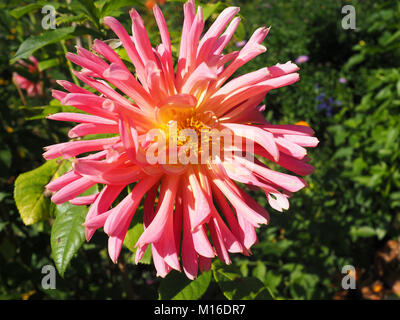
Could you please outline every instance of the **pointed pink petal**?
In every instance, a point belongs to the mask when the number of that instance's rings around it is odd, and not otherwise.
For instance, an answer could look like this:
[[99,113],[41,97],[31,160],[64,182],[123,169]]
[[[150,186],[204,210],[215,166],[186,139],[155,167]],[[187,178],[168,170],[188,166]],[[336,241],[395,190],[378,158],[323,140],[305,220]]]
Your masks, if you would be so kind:
[[80,194],[96,184],[96,182],[94,182],[85,177],[83,177],[79,179],[74,181],[60,189],[56,194],[52,196],[51,200],[56,204],[60,204],[70,200],[74,198]]
[[88,205],[93,203],[96,199],[99,194],[100,193],[95,193],[95,194],[84,196],[77,197],[73,199],[72,198],[69,202],[74,205]]
[[261,129],[261,128],[254,126],[248,126],[239,124],[229,123],[223,123],[223,126],[233,131],[234,135],[244,138],[248,139],[257,143],[267,150],[276,161],[280,160],[279,159],[279,151],[274,139],[273,135],[271,133]]
[[157,242],[161,237],[167,224],[168,218],[172,213],[175,197],[177,190],[179,182],[179,176],[167,176],[163,178],[163,182],[161,186],[162,190],[160,193],[163,198],[158,201],[160,201],[160,205],[155,216],[155,217],[147,229],[143,232],[135,246],[138,247],[142,246],[147,243]]

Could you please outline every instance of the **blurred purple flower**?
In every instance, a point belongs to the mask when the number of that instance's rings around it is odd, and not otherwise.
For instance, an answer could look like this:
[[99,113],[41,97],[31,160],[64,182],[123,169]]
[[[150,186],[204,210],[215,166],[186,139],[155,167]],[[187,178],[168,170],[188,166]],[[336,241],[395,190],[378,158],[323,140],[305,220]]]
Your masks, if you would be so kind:
[[243,41],[239,41],[235,43],[236,47],[242,47],[248,42],[245,40],[241,40]]
[[320,101],[321,102],[325,97],[325,93],[322,92],[322,93],[317,96],[316,95],[316,100]]
[[323,92],[316,96],[316,99],[319,103],[317,107],[317,110],[320,111],[325,111],[327,117],[331,117],[333,116],[335,112],[334,107],[336,105],[341,105],[341,101],[326,97],[326,94]]
[[343,84],[347,83],[347,79],[343,77],[340,77],[339,80],[339,82]]
[[301,55],[296,59],[296,63],[299,64],[301,64],[307,62],[309,59],[310,58],[306,55]]
[[328,108],[328,104],[325,102],[323,102],[317,106],[317,110],[320,111]]

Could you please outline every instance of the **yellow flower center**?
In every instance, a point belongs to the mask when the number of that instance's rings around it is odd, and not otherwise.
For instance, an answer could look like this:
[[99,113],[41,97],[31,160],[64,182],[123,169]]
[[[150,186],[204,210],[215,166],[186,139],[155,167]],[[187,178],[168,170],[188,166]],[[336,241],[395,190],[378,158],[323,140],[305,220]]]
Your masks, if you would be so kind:
[[[162,132],[165,138],[165,150],[177,148],[179,152],[184,152],[188,157],[191,155],[199,159],[204,152],[207,159],[213,155],[213,147],[223,151],[223,141],[220,141],[220,138],[216,139],[214,133],[218,133],[217,129],[218,125],[218,119],[212,111],[200,112],[193,107],[169,106],[158,110],[156,117],[159,124],[159,128]],[[170,158],[167,153],[167,163],[170,164]],[[178,163],[180,163],[178,155]]]

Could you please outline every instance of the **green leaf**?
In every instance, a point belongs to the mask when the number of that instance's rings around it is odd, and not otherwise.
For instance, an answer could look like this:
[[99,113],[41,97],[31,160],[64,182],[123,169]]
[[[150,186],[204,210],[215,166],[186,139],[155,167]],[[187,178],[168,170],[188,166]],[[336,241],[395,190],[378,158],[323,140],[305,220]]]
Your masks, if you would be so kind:
[[51,242],[52,256],[58,271],[63,278],[66,269],[73,257],[85,241],[85,233],[83,224],[87,213],[87,206],[74,206],[68,202],[57,206],[56,214],[56,218],[52,227],[51,234]]
[[85,15],[86,13],[87,18],[91,20],[97,28],[100,28],[100,16],[99,9],[95,6],[95,2],[91,0],[78,0],[76,1],[80,4],[79,8]]
[[304,273],[297,269],[290,274],[290,279],[289,290],[291,294],[294,299],[312,299],[314,293],[316,288],[316,284],[319,282],[319,278],[317,275]]
[[264,263],[260,261],[257,261],[256,267],[253,270],[253,276],[263,282],[265,281],[266,271],[266,267]]
[[280,284],[282,280],[282,274],[278,273],[275,274],[274,271],[270,270],[268,270],[266,274],[264,283],[267,287],[271,289],[272,293],[277,294],[278,292],[278,287]]
[[392,92],[390,87],[385,87],[379,91],[376,96],[376,100],[381,100],[390,99],[392,96]]
[[56,66],[60,64],[60,60],[57,58],[52,58],[54,59],[43,60],[45,61],[40,61],[38,64],[39,71],[43,71],[51,67],[52,67]]
[[247,300],[260,299],[267,300],[274,299],[270,291],[259,279],[252,277],[242,277],[238,268],[232,265],[224,265],[219,261],[215,261],[212,266],[213,274],[216,281],[226,298],[230,300]]
[[211,279],[211,271],[205,272],[200,275],[194,280],[190,280],[182,273],[178,272],[174,270],[165,278],[161,280],[159,291],[159,300],[196,300],[201,298],[206,291],[209,286]]
[[74,31],[76,27],[66,27],[50,31],[46,31],[39,35],[35,35],[31,36],[22,43],[18,49],[14,57],[10,61],[11,65],[20,59],[24,59],[30,56],[36,51],[41,48],[53,43],[73,37],[71,35]]
[[32,120],[43,119],[52,114],[63,112],[80,113],[84,113],[84,112],[74,107],[61,105],[61,104],[58,100],[54,99],[50,100],[49,105],[31,107],[25,106],[18,107],[21,109],[27,110],[35,113],[35,115],[24,118],[27,120]]
[[101,10],[100,13],[101,18],[103,18],[107,16],[114,16],[116,11],[124,7],[129,7],[131,8],[135,6],[143,6],[143,3],[137,0],[110,0],[106,1]]
[[349,61],[345,64],[344,69],[348,70],[352,67],[358,64],[359,64],[364,61],[365,57],[363,53],[361,53],[359,54],[354,55],[348,60]]
[[28,13],[36,10],[42,7],[42,4],[38,3],[33,3],[26,5],[27,6],[18,7],[10,11],[10,13],[14,18],[18,19]]
[[375,236],[377,234],[375,229],[369,226],[365,226],[355,227],[356,226],[352,227],[350,231],[350,235],[355,238],[361,237],[362,238],[367,238]]
[[131,62],[129,57],[125,49],[126,48],[124,48],[119,47],[115,49],[115,52],[119,55],[121,59],[127,61],[127,62]]
[[83,14],[75,15],[59,14],[61,15],[56,17],[56,25],[69,24],[73,23],[74,22],[83,23],[86,19],[86,15],[82,13]]
[[[134,217],[132,222],[133,226],[128,231],[124,240],[124,244],[133,254],[133,261],[134,261],[137,248],[135,246],[139,238],[144,231],[144,227],[142,222],[139,221],[139,215],[136,213]],[[152,254],[151,249],[151,245],[146,249],[145,253],[139,263],[146,264],[150,264],[151,262]]]
[[399,38],[400,38],[400,30],[398,30],[398,31],[391,35],[389,32],[388,34],[389,35],[383,38],[378,40],[382,40],[380,42],[381,45],[386,46],[390,44]]
[[396,87],[397,95],[400,96],[400,80],[398,80],[396,84]]
[[57,9],[60,5],[60,4],[55,2],[37,1],[39,2],[29,4],[21,7],[18,7],[10,11],[10,13],[14,18],[19,19],[23,16],[38,9],[42,8],[46,5],[50,5]]
[[50,200],[51,193],[46,192],[45,187],[53,178],[57,178],[67,170],[70,165],[68,161],[64,161],[55,159],[46,162],[41,166],[31,171],[22,174],[18,176],[15,182],[14,193],[14,197],[18,210],[25,225],[30,225],[49,218]]

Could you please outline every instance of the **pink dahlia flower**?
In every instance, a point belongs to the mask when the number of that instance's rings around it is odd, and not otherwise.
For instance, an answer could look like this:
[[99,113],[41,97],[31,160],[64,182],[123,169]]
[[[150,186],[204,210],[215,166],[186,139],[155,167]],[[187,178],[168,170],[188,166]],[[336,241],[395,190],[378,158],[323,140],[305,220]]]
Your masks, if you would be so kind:
[[[114,17],[106,17],[103,22],[112,29],[121,41],[135,69],[135,76],[115,52],[104,42],[97,39],[92,47],[96,54],[78,47],[78,55],[68,53],[66,58],[83,68],[75,75],[83,82],[101,94],[96,94],[66,81],[57,81],[67,92],[54,90],[52,95],[66,105],[70,105],[87,113],[58,113],[48,117],[54,120],[78,122],[69,132],[71,139],[93,134],[114,134],[110,137],[88,140],[75,140],[46,147],[45,159],[73,158],[73,170],[48,184],[47,188],[53,192],[52,201],[57,204],[69,201],[76,205],[90,205],[85,224],[87,241],[99,227],[109,236],[108,249],[112,261],[116,262],[132,219],[143,198],[143,220],[145,229],[136,244],[136,262],[140,261],[147,247],[151,245],[152,255],[158,276],[165,277],[172,269],[183,270],[190,279],[194,279],[200,271],[209,270],[212,258],[216,256],[228,265],[231,261],[228,253],[251,254],[251,248],[257,241],[256,228],[269,222],[269,213],[247,194],[237,183],[260,188],[264,191],[271,207],[279,211],[288,209],[290,195],[306,186],[306,182],[296,175],[307,175],[313,172],[305,147],[315,147],[318,143],[311,128],[297,125],[275,125],[265,121],[260,104],[269,90],[292,84],[299,80],[298,67],[290,62],[260,69],[230,80],[237,69],[266,50],[262,43],[270,29],[262,27],[256,30],[247,43],[238,51],[223,53],[224,48],[231,39],[240,20],[236,15],[240,8],[232,7],[225,9],[207,31],[203,31],[204,23],[202,7],[198,7],[196,12],[194,1],[188,1],[184,6],[184,18],[179,57],[175,73],[170,38],[163,15],[157,5],[153,9],[162,42],[155,49],[151,45],[141,18],[134,8],[130,12],[132,23],[132,37]],[[177,162],[175,151],[184,156],[191,151],[198,155],[206,154],[207,147],[214,146],[214,140],[205,139],[206,143],[191,149],[193,140],[179,139],[186,129],[192,130],[197,138],[204,133],[224,130],[242,142],[233,146],[226,141],[217,148],[221,151],[234,151],[223,156],[208,156],[198,162],[185,162],[181,156]],[[99,193],[88,196],[79,196],[82,192],[97,184],[104,186]],[[270,168],[270,164],[276,164],[296,174],[281,173]],[[126,192],[128,185],[131,190],[118,204],[112,206],[120,194]],[[149,154],[159,157],[166,149],[169,155],[156,162]],[[153,139],[154,130],[165,134],[165,139]],[[250,159],[242,154],[250,151],[258,157]],[[175,124],[175,134],[168,129]]]
[[[43,93],[43,85],[42,81],[34,82],[25,78],[17,73],[14,72],[13,77],[14,80],[16,84],[17,85],[22,89],[26,90],[29,97],[34,97],[41,96]],[[22,60],[19,60],[18,63],[19,64],[25,68],[26,68],[29,73],[34,74],[39,74],[38,61],[34,56],[30,56],[29,59],[31,61],[31,65]]]

